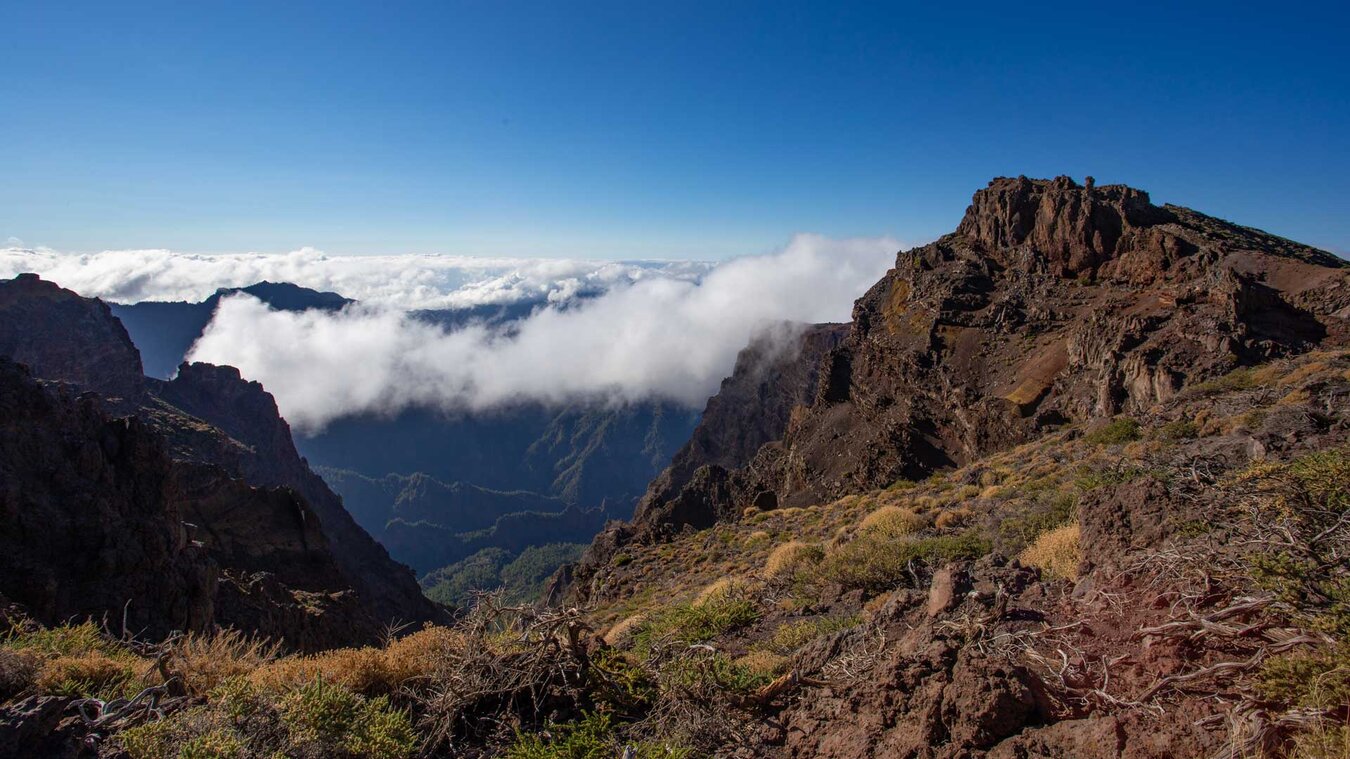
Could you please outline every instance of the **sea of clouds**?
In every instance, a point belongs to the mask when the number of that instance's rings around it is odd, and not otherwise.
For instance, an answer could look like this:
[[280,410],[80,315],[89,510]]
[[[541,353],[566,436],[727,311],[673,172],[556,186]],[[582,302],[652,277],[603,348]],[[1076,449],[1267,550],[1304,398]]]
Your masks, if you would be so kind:
[[[455,411],[480,411],[518,402],[564,403],[582,399],[613,403],[661,399],[699,408],[733,367],[736,353],[758,334],[771,333],[790,346],[792,330],[782,324],[848,320],[853,302],[891,266],[901,243],[891,238],[835,239],[803,234],[773,253],[719,262],[595,262],[549,259],[484,259],[434,256],[330,257],[308,250],[282,255],[193,256],[162,251],[121,251],[75,256],[44,250],[0,250],[0,276],[30,270],[82,294],[123,302],[146,300],[202,300],[218,287],[247,285],[261,280],[286,281],[355,298],[359,302],[340,311],[281,312],[247,295],[227,297],[190,354],[190,360],[232,365],[273,392],[285,417],[301,432],[315,433],[335,419],[352,414],[393,414],[415,405]],[[505,329],[478,323],[450,330],[409,315],[409,309],[452,308],[523,300],[552,302]],[[570,298],[583,290],[594,297]]]
[[11,277],[20,272],[34,272],[81,294],[118,303],[150,301],[202,301],[220,288],[241,287],[263,281],[287,282],[322,291],[332,291],[366,303],[405,309],[459,308],[542,298],[562,300],[577,292],[604,290],[654,277],[696,281],[716,265],[709,262],[687,261],[602,262],[570,259],[515,258],[427,255],[333,256],[308,248],[284,254],[189,254],[160,249],[107,251],[90,254],[68,254],[44,248],[0,247],[0,276]]

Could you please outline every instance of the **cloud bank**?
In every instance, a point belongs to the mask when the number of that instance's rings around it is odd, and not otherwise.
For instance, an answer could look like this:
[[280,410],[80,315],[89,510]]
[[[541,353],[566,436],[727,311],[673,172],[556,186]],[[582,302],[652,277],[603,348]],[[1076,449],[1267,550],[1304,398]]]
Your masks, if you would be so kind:
[[262,281],[288,282],[318,290],[333,291],[366,303],[404,309],[457,308],[531,300],[563,300],[578,292],[598,292],[655,278],[696,281],[716,265],[708,262],[672,261],[603,262],[563,259],[480,258],[464,256],[416,255],[372,256],[329,256],[309,248],[282,255],[262,254],[193,255],[165,250],[125,250],[86,254],[67,254],[43,248],[29,249],[13,246],[0,249],[0,277],[9,278],[21,272],[33,272],[87,296],[122,303],[146,301],[202,301],[221,287],[242,287]]
[[[329,259],[319,268],[333,278],[320,285],[284,268],[313,254],[301,252],[292,260],[266,263],[269,274],[254,273],[243,279],[279,279],[336,291],[363,301],[340,312],[277,312],[245,294],[223,300],[216,316],[190,354],[190,360],[233,365],[274,393],[285,417],[301,432],[316,432],[336,418],[357,413],[391,414],[412,406],[478,411],[522,401],[561,402],[584,399],[618,402],[663,399],[699,408],[732,368],[736,354],[755,335],[784,322],[847,321],[853,302],[891,266],[901,243],[889,238],[838,240],[802,234],[777,253],[731,260],[714,266],[674,265],[675,269],[571,268],[574,262],[536,261],[436,296],[423,298],[421,278],[385,257],[379,272],[345,268],[347,259]],[[603,279],[605,293],[564,308],[543,308],[505,332],[476,324],[451,331],[411,318],[404,310],[451,297],[457,303],[492,302],[520,282],[586,283],[590,277]],[[169,262],[168,268],[183,273],[202,263]],[[189,287],[184,283],[136,284],[135,288]],[[81,288],[53,273],[51,278],[77,290]],[[379,277],[404,281],[384,287]],[[374,291],[398,294],[387,298],[371,297]],[[108,288],[128,288],[108,279]]]

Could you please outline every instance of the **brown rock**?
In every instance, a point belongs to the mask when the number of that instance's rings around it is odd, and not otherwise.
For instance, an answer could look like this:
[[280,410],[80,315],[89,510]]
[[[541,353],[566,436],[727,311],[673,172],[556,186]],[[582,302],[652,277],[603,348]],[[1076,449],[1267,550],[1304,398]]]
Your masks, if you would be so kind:
[[968,581],[963,570],[955,565],[948,565],[935,572],[932,578],[928,597],[927,612],[930,617],[935,617],[955,607],[960,601],[959,597]]

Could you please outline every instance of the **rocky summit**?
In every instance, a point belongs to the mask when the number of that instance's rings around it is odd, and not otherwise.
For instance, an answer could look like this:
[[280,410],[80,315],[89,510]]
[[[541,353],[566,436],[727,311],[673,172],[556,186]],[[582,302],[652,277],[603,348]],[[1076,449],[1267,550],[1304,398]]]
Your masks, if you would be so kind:
[[[1350,714],[1350,265],[1327,252],[1151,199],[1134,187],[1002,177],[977,192],[955,232],[909,251],[855,303],[850,324],[796,325],[747,345],[686,443],[648,487],[631,522],[609,522],[578,560],[555,574],[539,604],[486,596],[453,620],[420,596],[408,570],[389,560],[300,456],[270,394],[229,367],[184,364],[171,381],[141,378],[138,355],[105,307],[30,276],[0,284],[0,436],[0,620],[11,630],[0,650],[0,755],[402,757],[908,757],[914,759],[1144,759],[1344,756]],[[431,478],[360,479],[363,517],[378,521],[393,498],[411,519],[430,493],[454,489]],[[391,619],[430,624],[378,632]],[[464,572],[538,569],[469,565]]]

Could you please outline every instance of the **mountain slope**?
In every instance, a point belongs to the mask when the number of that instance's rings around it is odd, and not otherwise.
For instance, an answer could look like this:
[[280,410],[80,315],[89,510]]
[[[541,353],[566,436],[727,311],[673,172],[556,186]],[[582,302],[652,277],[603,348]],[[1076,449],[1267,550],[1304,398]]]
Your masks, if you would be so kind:
[[[1345,262],[1325,252],[1178,207],[1154,207],[1144,192],[1123,186],[1083,187],[1064,176],[1055,180],[997,179],[977,194],[956,232],[931,244],[897,255],[897,265],[856,303],[848,337],[818,367],[822,379],[810,409],[790,421],[780,443],[765,447],[745,466],[730,469],[712,464],[697,486],[680,496],[696,512],[730,513],[767,491],[782,505],[804,505],[930,473],[1034,438],[1067,423],[1147,408],[1175,396],[1188,382],[1210,378],[1244,365],[1350,339],[1350,270]],[[634,523],[649,529],[679,527],[683,520],[662,507],[676,498],[668,494],[647,501]]]

